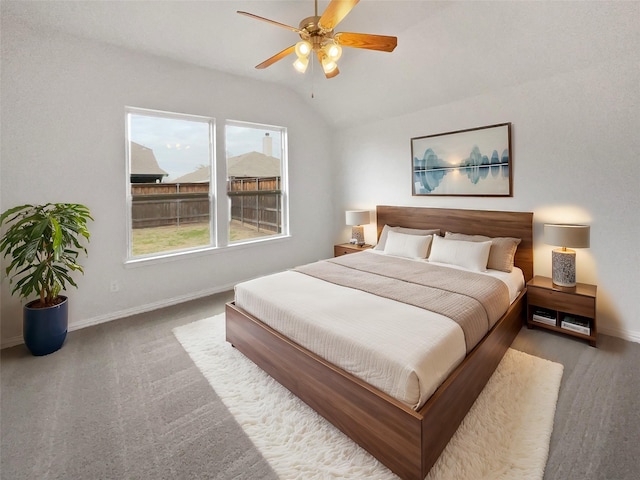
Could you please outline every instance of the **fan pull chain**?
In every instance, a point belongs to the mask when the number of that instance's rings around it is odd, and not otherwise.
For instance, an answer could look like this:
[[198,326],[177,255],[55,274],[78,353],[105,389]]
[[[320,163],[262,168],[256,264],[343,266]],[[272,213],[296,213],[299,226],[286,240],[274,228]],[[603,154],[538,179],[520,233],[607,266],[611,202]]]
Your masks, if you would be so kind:
[[315,62],[312,62],[311,67],[311,98],[314,99],[314,86],[315,74],[314,70]]

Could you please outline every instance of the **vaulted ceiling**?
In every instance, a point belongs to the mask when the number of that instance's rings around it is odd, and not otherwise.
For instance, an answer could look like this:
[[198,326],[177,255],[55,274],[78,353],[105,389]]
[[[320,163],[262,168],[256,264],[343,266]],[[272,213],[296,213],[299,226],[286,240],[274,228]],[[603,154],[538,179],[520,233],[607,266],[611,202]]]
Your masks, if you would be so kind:
[[[595,2],[455,2],[441,1],[362,0],[335,30],[397,36],[399,44],[393,53],[346,48],[339,62],[341,74],[330,80],[325,79],[318,65],[301,75],[292,68],[293,55],[263,70],[256,70],[254,66],[297,41],[299,37],[294,32],[236,14],[236,10],[243,10],[292,26],[314,13],[313,0],[271,1],[218,0],[214,1],[29,1],[2,0],[3,21],[20,21],[119,46],[242,76],[282,85],[297,92],[334,127],[395,116],[489,92],[493,90],[582,68],[622,55],[632,54],[633,42],[625,38],[636,20],[616,10],[615,3]],[[601,29],[602,15],[614,18],[620,29]],[[322,12],[330,2],[321,0],[317,9]]]

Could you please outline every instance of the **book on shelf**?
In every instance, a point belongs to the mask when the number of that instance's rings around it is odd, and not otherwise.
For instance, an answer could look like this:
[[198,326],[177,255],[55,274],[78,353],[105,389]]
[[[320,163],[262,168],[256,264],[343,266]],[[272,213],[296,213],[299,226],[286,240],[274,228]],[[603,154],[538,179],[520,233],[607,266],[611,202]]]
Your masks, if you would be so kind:
[[540,308],[536,308],[533,313],[532,318],[534,321],[552,326],[556,326],[556,312],[545,309]]
[[580,333],[587,335],[591,334],[590,324],[588,320],[582,318],[565,315],[561,323],[561,327],[565,329]]
[[540,316],[534,314],[532,317],[534,321],[545,324],[553,326],[556,326],[556,322],[555,318],[551,318]]

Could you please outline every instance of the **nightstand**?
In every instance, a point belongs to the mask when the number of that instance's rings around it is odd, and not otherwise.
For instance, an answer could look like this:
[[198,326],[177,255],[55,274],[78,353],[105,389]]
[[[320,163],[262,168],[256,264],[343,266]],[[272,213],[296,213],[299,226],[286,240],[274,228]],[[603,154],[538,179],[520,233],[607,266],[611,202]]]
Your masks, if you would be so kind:
[[338,257],[343,255],[360,252],[369,249],[373,247],[373,245],[366,244],[362,246],[359,246],[355,244],[346,243],[344,244],[334,245],[334,257]]
[[597,286],[578,282],[575,287],[568,288],[555,286],[550,278],[535,275],[527,284],[527,326],[545,329],[587,340],[591,346],[596,347],[597,337],[596,314],[596,294]]

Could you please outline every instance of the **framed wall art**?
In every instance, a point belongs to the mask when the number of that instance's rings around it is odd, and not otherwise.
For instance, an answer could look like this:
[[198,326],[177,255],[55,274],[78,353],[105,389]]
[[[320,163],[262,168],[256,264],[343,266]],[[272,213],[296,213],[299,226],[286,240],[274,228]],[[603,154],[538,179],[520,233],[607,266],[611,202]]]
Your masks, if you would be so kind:
[[512,196],[511,122],[426,136],[411,138],[412,168],[412,195],[487,196]]

